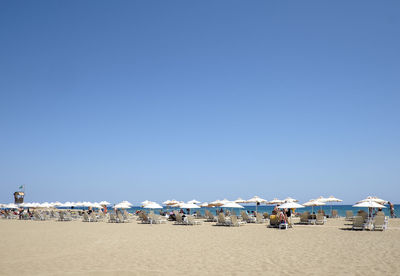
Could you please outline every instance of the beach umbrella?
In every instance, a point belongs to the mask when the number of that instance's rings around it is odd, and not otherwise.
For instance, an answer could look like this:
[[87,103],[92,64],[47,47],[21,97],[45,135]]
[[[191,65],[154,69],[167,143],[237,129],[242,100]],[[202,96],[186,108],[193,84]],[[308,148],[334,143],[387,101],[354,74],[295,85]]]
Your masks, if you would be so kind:
[[99,203],[93,203],[91,206],[91,207],[100,209],[104,208],[102,207],[104,206]]
[[192,200],[187,202],[187,203],[192,204],[197,204],[201,203],[201,202],[194,199]]
[[218,207],[223,205],[225,204],[220,201],[221,200],[216,200],[214,201],[209,203],[209,206],[214,206]]
[[312,208],[312,213],[313,211],[313,207],[316,206],[321,206],[326,205],[325,203],[315,199],[313,199],[301,205],[306,206],[311,206]]
[[290,197],[287,197],[287,198],[282,201],[286,203],[291,202],[297,202],[299,201]]
[[248,203],[256,203],[256,211],[257,213],[257,208],[259,204],[264,203],[265,203],[268,201],[257,196],[254,196],[254,197],[246,201]]
[[[343,200],[336,198],[335,197],[331,195],[331,196],[327,198],[322,198],[324,199],[319,201],[326,202],[342,202]],[[332,204],[330,204],[331,210],[331,215],[332,213]]]
[[379,198],[377,197],[372,196],[368,196],[368,197],[356,203],[368,202],[369,201],[373,201],[383,205],[383,204],[387,204],[387,201]]
[[239,197],[239,198],[234,201],[236,203],[246,203],[247,201]]
[[172,201],[171,199],[167,205],[175,205],[180,203],[180,202],[174,199],[172,199]]
[[169,205],[171,201],[169,200],[164,201],[162,204],[165,205]]
[[179,204],[179,207],[183,209],[196,209],[201,208],[197,205],[192,203],[183,203]]
[[131,207],[134,205],[128,201],[125,200],[120,203],[122,203],[130,206]]
[[371,199],[368,201],[363,201],[352,206],[355,207],[363,207],[368,208],[368,212],[370,218],[371,215],[370,212],[370,208],[386,208],[385,206],[376,202]]
[[99,204],[103,206],[105,206],[103,205],[107,206],[111,205],[111,203],[107,201],[101,201]]
[[355,207],[359,207],[376,208],[386,208],[385,206],[374,201],[370,200],[369,201],[365,201],[358,203],[352,206]]
[[114,207],[114,208],[119,209],[128,209],[132,206],[123,202],[120,203],[116,204]]
[[304,206],[295,202],[288,202],[286,203],[285,203],[279,206],[278,208],[283,209],[289,209],[304,208]]
[[61,202],[57,201],[55,202],[51,202],[50,204],[54,207],[59,207],[63,205]]
[[203,207],[207,207],[210,205],[206,202],[203,203],[198,206]]
[[45,202],[41,204],[38,206],[41,208],[49,208],[54,207],[52,205],[47,202]]
[[157,203],[153,202],[152,202],[144,206],[143,207],[143,208],[148,209],[162,209],[163,207]]
[[276,198],[275,198],[272,200],[267,202],[267,204],[275,205],[280,204],[281,204],[285,201],[284,200],[280,200]]
[[8,203],[10,204],[7,204],[3,207],[5,208],[12,209],[16,209],[19,207],[17,205],[13,203]]
[[152,203],[154,203],[154,202],[147,200],[146,200],[142,202],[141,203],[142,206],[148,205]]
[[243,206],[234,202],[229,202],[221,206],[223,208],[244,208]]
[[241,208],[241,209],[245,208],[241,205],[235,202],[229,202],[221,206],[223,208],[231,208],[231,212],[233,213],[233,208]]

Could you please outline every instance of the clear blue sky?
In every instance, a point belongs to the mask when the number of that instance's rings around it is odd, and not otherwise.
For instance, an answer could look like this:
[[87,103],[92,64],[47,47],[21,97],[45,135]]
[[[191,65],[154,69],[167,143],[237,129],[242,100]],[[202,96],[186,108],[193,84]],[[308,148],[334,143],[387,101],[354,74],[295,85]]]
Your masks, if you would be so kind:
[[125,199],[135,203],[148,199],[160,202],[167,199],[189,200],[195,198],[201,200],[247,198],[256,195],[266,198],[293,196],[303,201],[323,195],[335,195],[350,204],[370,194],[400,203],[400,1],[103,1],[52,1],[0,1],[0,202],[11,202],[11,195],[19,185],[26,185],[28,201],[105,200],[116,202]]

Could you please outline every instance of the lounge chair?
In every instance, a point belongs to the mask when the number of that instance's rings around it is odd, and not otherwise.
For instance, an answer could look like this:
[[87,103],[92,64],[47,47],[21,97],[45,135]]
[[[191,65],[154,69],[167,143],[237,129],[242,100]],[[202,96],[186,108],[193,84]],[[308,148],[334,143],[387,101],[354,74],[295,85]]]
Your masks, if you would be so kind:
[[364,228],[364,218],[361,216],[355,216],[353,219],[353,225],[352,229],[355,230],[363,230]]
[[215,215],[212,215],[210,211],[206,210],[205,209],[206,219],[207,217],[206,222],[215,222],[218,220],[213,216]]
[[345,220],[348,221],[352,221],[354,218],[353,212],[351,210],[347,210],[346,213],[346,215]]
[[90,222],[90,219],[87,213],[85,212],[83,212],[83,220],[81,221],[86,222]]
[[269,215],[268,212],[267,212],[263,213],[264,220],[265,219],[269,219]]
[[219,226],[228,226],[228,225],[225,218],[224,214],[221,211],[218,216],[216,225]]
[[323,214],[322,213],[318,213],[316,216],[316,219],[315,224],[319,225],[323,225],[324,224],[324,220],[325,218]]
[[332,210],[331,217],[334,218],[338,218],[339,216],[338,215],[338,211],[336,210]]
[[384,215],[376,215],[373,222],[373,230],[376,231],[382,231],[387,229],[387,221],[388,221]]
[[309,213],[307,212],[305,212],[301,214],[300,217],[300,222],[298,223],[303,224],[309,224]]
[[108,215],[109,217],[108,222],[111,223],[117,223],[117,221],[116,217],[114,213],[109,213]]
[[34,214],[34,218],[35,220],[39,220],[41,221],[45,220],[45,217],[43,215],[36,211],[34,211],[33,216]]
[[252,217],[249,217],[247,213],[245,211],[241,211],[241,215],[243,220],[244,221],[248,223],[254,223],[256,222],[256,218]]
[[260,224],[265,223],[265,220],[260,213],[256,213],[256,219],[255,223]]

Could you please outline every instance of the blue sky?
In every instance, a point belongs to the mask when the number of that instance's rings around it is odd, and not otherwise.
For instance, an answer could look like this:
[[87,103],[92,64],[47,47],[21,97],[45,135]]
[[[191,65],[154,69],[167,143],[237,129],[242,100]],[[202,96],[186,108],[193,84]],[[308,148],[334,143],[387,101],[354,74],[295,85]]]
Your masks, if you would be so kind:
[[189,200],[195,198],[201,200],[247,198],[258,195],[267,199],[291,196],[303,201],[323,195],[335,195],[349,204],[372,194],[398,203],[400,172],[400,22],[399,1],[231,1],[1,1],[0,6],[0,168],[1,202],[10,202],[12,192],[20,185],[26,185],[27,201],[128,200],[135,203],[147,199],[161,202],[167,199]]

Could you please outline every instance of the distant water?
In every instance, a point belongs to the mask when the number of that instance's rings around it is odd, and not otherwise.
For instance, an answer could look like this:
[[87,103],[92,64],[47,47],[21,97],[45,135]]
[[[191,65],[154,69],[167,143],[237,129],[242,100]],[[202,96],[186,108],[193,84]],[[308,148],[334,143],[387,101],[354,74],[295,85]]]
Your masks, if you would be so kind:
[[[332,205],[332,209],[338,211],[339,216],[345,217],[346,210],[351,210],[355,214],[359,210],[363,210],[367,211],[367,208],[360,208],[352,207],[352,205]],[[266,212],[271,213],[274,207],[272,206],[261,205],[257,207],[258,212]],[[326,214],[330,214],[331,206],[326,205],[324,206],[318,206],[313,209],[316,213],[320,209],[324,210]],[[213,215],[218,208],[200,208],[200,209],[192,209],[191,212],[195,212],[197,210],[201,212],[204,216],[205,210],[209,210]],[[242,210],[255,211],[257,206],[244,206],[243,205],[244,209],[234,209],[237,215]],[[304,208],[300,208],[296,209],[296,212],[303,212],[307,211],[311,212],[313,207],[306,207]],[[126,210],[132,214],[139,210],[143,210],[143,208],[139,207],[133,207]],[[400,205],[394,205],[396,217],[400,217]],[[385,208],[383,210],[386,216],[390,216],[390,210],[388,206]],[[163,211],[177,210],[181,210],[178,208],[164,208]],[[156,209],[155,211],[156,213],[161,209]],[[145,209],[146,211],[150,209]]]

